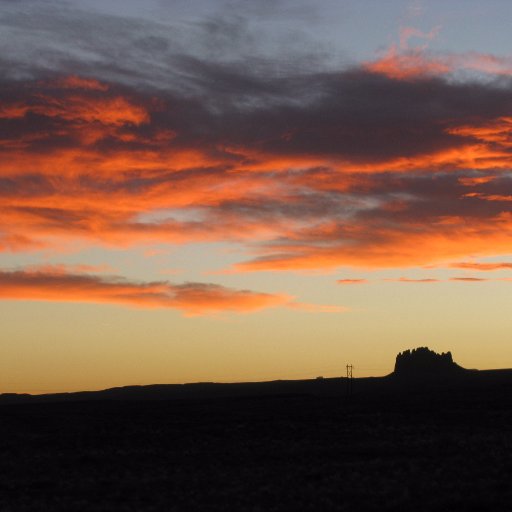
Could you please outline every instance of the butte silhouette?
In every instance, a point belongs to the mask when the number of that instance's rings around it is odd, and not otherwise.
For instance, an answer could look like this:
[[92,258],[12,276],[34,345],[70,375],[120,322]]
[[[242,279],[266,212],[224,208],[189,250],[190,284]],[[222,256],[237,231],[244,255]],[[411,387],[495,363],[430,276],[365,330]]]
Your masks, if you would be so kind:
[[418,348],[402,352],[397,355],[393,375],[399,379],[410,380],[427,380],[439,378],[446,378],[460,376],[468,371],[454,362],[451,352],[438,354],[427,347],[418,347]]

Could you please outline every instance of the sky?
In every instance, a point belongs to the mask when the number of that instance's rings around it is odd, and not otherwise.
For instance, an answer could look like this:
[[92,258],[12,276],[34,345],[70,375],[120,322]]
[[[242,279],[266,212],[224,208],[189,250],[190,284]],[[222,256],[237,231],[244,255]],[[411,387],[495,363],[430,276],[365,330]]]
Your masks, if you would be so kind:
[[46,393],[156,383],[259,381],[343,376],[346,364],[353,364],[355,377],[389,374],[398,351],[419,346],[451,352],[461,366],[484,369],[512,367],[512,47],[509,34],[512,4],[505,1],[335,0],[201,0],[151,1],[77,0],[0,0],[0,324],[0,392]]

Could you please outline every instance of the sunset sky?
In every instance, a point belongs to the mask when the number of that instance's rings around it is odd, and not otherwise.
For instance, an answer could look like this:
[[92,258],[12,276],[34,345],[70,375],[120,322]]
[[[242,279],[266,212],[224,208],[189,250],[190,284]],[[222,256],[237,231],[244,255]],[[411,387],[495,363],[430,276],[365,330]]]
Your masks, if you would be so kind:
[[116,0],[0,0],[0,337],[0,392],[46,392],[94,389],[133,384],[293,379],[343,375],[346,363],[354,364],[354,377],[390,373],[397,351],[423,345],[439,351],[451,350],[457,363],[469,368],[512,368],[512,45],[510,38],[512,2],[460,0],[271,0]]

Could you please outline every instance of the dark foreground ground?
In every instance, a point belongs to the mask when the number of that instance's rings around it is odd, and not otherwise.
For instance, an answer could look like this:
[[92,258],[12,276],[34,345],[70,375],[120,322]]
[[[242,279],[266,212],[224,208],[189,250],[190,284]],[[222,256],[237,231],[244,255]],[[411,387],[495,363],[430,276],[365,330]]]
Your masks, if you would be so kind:
[[427,510],[510,510],[512,506],[512,399],[510,386],[496,386],[491,389],[472,390],[392,392],[382,396],[360,392],[347,399],[340,388],[340,396],[284,395],[156,401],[112,401],[10,404],[0,406],[0,511],[79,511],[253,510],[257,511],[290,510],[418,511]]

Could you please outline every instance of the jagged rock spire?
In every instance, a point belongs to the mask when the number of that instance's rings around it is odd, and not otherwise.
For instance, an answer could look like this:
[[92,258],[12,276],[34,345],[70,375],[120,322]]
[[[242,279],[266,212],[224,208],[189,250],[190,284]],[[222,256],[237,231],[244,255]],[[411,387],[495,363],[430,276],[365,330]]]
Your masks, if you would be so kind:
[[409,376],[430,375],[449,374],[462,368],[454,363],[451,352],[448,352],[439,354],[431,350],[427,347],[420,347],[399,353],[396,358],[394,373],[399,376]]

